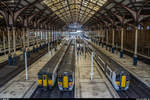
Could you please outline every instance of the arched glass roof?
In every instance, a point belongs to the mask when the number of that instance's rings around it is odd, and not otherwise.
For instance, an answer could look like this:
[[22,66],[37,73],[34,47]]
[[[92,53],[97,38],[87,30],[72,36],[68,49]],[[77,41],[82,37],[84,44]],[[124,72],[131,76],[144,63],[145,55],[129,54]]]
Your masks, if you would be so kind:
[[60,17],[63,21],[67,23],[78,22],[82,24],[83,24],[91,18],[100,8],[102,6],[108,1],[106,0],[45,0],[43,1],[51,10],[52,8],[52,11],[56,13],[56,15]]

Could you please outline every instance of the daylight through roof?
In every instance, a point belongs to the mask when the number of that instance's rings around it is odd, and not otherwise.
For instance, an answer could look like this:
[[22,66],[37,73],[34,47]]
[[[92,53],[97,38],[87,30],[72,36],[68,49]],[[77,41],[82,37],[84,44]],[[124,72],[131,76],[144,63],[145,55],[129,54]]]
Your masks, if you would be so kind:
[[51,9],[56,13],[56,15],[60,17],[64,22],[69,23],[78,22],[82,24],[83,24],[91,18],[100,8],[102,6],[108,1],[106,0],[44,0],[43,2]]

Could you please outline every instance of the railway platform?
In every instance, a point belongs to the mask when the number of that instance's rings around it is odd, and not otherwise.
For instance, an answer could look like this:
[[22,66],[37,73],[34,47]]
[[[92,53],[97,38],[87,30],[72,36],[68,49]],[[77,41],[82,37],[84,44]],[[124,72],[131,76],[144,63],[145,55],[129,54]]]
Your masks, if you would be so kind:
[[[8,54],[0,56],[0,63],[2,63],[8,60]],[[24,53],[20,50],[19,50],[17,51],[16,52],[16,56],[19,56]],[[28,49],[32,50],[34,48],[32,46]]]
[[[6,84],[2,87],[0,89],[0,98],[30,98],[32,94],[35,90],[37,86],[37,74],[42,67],[44,67],[44,66],[51,58],[55,53],[57,53],[57,51],[53,50],[43,56],[30,66],[28,66],[28,80],[26,80],[26,74],[25,70],[23,71],[15,77],[12,79]],[[60,49],[60,45],[56,48],[59,49]]]
[[122,58],[120,58],[120,53],[117,51],[116,50],[114,54],[108,51],[107,51],[105,47],[103,49],[101,46],[97,46],[97,45],[91,42],[93,44],[97,47],[105,54],[111,58],[119,64],[125,69],[138,79],[142,82],[149,87],[150,87],[150,67],[149,65],[142,62],[143,61],[138,61],[138,62],[137,66],[133,66],[133,58],[132,58],[129,56],[124,54],[124,57]]
[[75,83],[75,98],[119,98],[118,94],[116,92],[110,83],[107,79],[106,77],[98,66],[94,60],[93,68],[94,72],[93,80],[90,79],[91,65],[91,57],[89,53],[87,53],[86,56],[84,54],[80,55],[78,55],[76,59],[78,60],[76,60],[75,77],[76,77],[75,80],[76,80]]
[[[8,54],[0,56],[0,63],[2,63],[8,60]],[[16,53],[17,56],[21,55],[22,53],[21,49],[20,51],[19,49]]]

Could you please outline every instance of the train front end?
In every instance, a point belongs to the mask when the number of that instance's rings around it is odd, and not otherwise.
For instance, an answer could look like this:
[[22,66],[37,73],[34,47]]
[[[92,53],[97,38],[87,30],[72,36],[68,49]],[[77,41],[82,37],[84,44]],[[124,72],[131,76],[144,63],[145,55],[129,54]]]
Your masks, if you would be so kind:
[[116,83],[115,81],[116,85],[116,86],[120,87],[115,90],[128,90],[130,82],[130,78],[128,73],[122,72],[120,74],[116,75]]
[[53,75],[52,74],[44,72],[39,72],[38,75],[38,87],[43,88],[52,89],[53,85],[54,85],[53,82],[53,77],[52,79]]
[[58,75],[58,86],[60,91],[72,91],[74,86],[74,80],[73,75],[68,73],[66,73]]

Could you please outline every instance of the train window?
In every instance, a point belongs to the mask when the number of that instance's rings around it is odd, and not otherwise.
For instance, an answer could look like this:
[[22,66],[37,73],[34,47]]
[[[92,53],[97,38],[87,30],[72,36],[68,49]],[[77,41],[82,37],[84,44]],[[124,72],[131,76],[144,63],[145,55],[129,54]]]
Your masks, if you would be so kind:
[[62,78],[58,78],[59,81],[62,82]]
[[120,80],[120,76],[118,75],[116,75],[116,81],[119,81]]
[[110,71],[111,70],[107,69],[107,74],[110,75]]
[[111,74],[111,78],[113,78],[112,75],[114,74]]
[[72,81],[72,75],[69,75],[69,81]]

